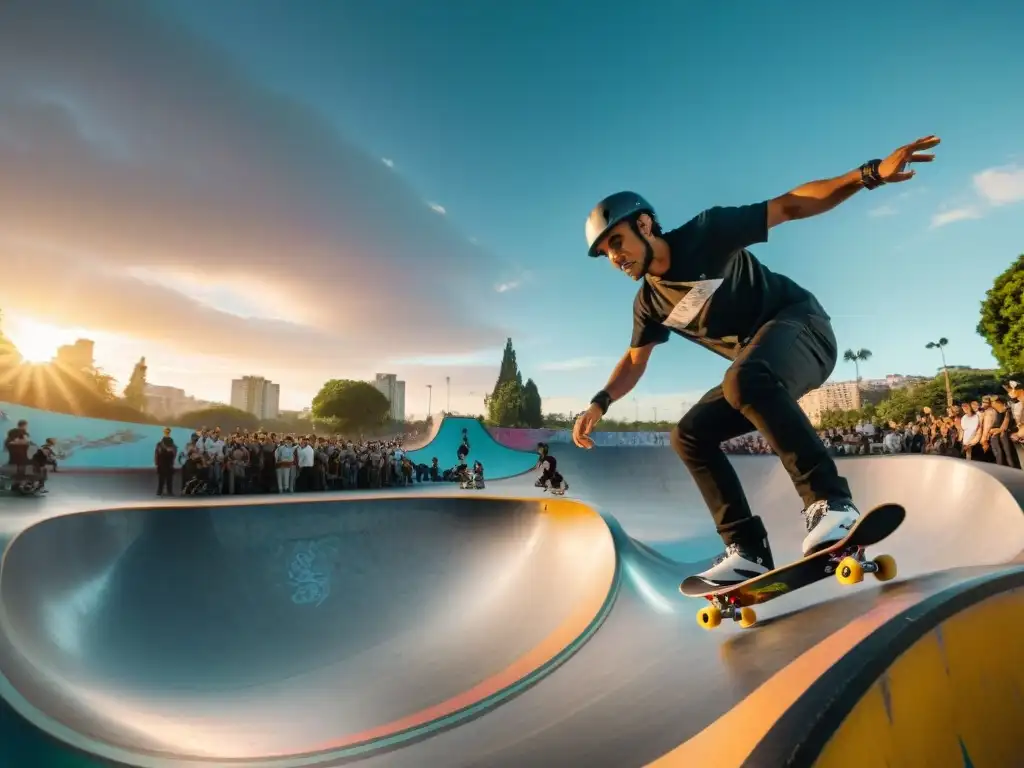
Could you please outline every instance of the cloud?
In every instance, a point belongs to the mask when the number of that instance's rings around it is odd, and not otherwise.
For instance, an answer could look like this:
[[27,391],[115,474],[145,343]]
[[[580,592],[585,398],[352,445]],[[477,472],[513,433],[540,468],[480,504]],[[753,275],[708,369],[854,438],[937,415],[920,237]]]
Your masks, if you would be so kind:
[[883,217],[895,215],[898,212],[896,208],[888,205],[884,205],[868,210],[868,217]]
[[610,364],[611,359],[604,357],[579,357],[565,360],[544,363],[539,366],[541,370],[548,371],[574,371],[593,368],[598,366]]
[[[347,142],[321,113],[250,77],[220,51],[145,4],[9,1],[0,28],[0,172],[0,306],[26,313],[46,311],[48,322],[158,341],[182,353],[249,361],[265,360],[322,372],[371,363],[385,347],[389,354],[455,353],[503,342],[509,331],[491,318],[475,286],[494,283],[498,270],[444,217],[438,217],[388,163]],[[473,317],[473,334],[465,334],[466,317]],[[423,253],[430,253],[430,269],[423,267]]]
[[978,193],[992,206],[999,206],[1024,201],[1024,167],[1012,166],[1006,166],[987,169],[975,175],[973,179],[974,186]]
[[495,284],[495,291],[499,293],[504,293],[518,288],[521,284],[521,281],[516,280]]
[[931,228],[937,228],[959,221],[978,219],[982,217],[981,211],[972,206],[951,209],[934,214],[931,221]]
[[436,213],[444,216],[447,212],[445,207],[437,203],[429,203],[429,208]]
[[381,158],[383,164],[389,168],[393,169],[395,165],[394,160],[387,158]]

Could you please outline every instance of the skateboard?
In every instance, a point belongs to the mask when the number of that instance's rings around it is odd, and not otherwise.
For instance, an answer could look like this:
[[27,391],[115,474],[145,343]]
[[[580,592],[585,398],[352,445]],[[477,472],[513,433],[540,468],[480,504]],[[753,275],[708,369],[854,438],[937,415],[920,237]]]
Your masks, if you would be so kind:
[[825,549],[738,584],[710,590],[707,584],[693,575],[680,583],[680,592],[685,596],[706,598],[711,604],[697,613],[697,623],[708,631],[719,626],[723,618],[732,619],[745,628],[753,626],[757,619],[753,606],[766,602],[834,575],[841,585],[848,586],[862,582],[865,573],[871,573],[881,582],[895,578],[897,571],[896,561],[890,555],[881,555],[869,560],[864,553],[866,547],[877,544],[892,534],[904,521],[907,512],[902,506],[890,503],[878,506],[861,515],[846,537]]

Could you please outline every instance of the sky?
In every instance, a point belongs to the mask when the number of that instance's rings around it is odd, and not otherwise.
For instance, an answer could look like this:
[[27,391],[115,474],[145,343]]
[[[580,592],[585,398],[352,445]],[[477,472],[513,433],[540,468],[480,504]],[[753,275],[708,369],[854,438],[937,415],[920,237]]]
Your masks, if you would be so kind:
[[[496,376],[505,339],[511,336],[523,374],[536,380],[548,412],[579,411],[603,384],[630,341],[634,284],[601,260],[587,259],[583,223],[592,205],[612,191],[632,188],[653,202],[665,227],[678,226],[707,207],[763,201],[812,179],[835,176],[923,135],[939,134],[938,159],[907,184],[861,193],[828,215],[778,227],[754,255],[813,291],[831,314],[841,348],[872,350],[861,376],[934,372],[942,361],[925,343],[946,336],[948,363],[984,367],[995,363],[975,329],[984,292],[1024,248],[1024,3],[998,0],[980,10],[955,2],[713,3],[656,0],[628,8],[603,0],[500,4],[469,0],[300,3],[284,0],[61,1],[5,0],[0,11],[0,293],[5,332],[32,357],[48,359],[57,345],[81,336],[95,339],[97,364],[124,383],[135,361],[146,356],[150,383],[180,387],[201,399],[227,401],[232,377],[259,374],[280,383],[282,408],[304,408],[325,380],[394,372],[407,381],[407,414],[424,415],[431,384],[433,407],[478,414]],[[673,418],[720,380],[728,362],[676,337],[656,353],[635,395],[609,412],[621,418]],[[833,378],[853,378],[852,365],[840,363]]]

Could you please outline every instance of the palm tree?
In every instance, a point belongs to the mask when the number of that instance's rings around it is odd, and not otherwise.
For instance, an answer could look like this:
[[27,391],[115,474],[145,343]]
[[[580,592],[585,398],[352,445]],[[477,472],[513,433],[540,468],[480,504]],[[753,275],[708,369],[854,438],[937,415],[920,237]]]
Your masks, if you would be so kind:
[[859,383],[861,379],[859,372],[859,362],[869,360],[873,353],[868,349],[862,348],[856,351],[848,348],[844,353],[843,359],[847,362],[853,362],[855,366],[856,381]]
[[947,406],[952,406],[953,400],[947,366],[944,354],[944,348],[948,343],[948,338],[942,337],[936,342],[929,342],[925,345],[927,349],[939,349],[942,361],[942,367],[944,376],[947,402]]

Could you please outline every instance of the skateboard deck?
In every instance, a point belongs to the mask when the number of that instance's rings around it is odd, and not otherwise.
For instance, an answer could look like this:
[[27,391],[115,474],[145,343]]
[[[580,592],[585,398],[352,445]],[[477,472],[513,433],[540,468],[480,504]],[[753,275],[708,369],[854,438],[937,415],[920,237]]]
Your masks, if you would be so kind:
[[706,598],[711,604],[698,612],[697,621],[703,628],[712,629],[718,626],[723,618],[731,618],[745,628],[756,623],[756,615],[752,607],[784,595],[834,575],[842,585],[853,585],[863,580],[864,573],[872,573],[880,581],[887,581],[895,577],[897,572],[895,560],[887,554],[868,560],[863,550],[882,541],[892,534],[904,521],[907,512],[902,506],[890,503],[880,505],[862,514],[845,538],[825,549],[738,584],[714,589],[693,575],[681,582],[680,591],[685,596]]

